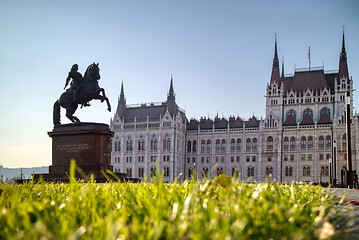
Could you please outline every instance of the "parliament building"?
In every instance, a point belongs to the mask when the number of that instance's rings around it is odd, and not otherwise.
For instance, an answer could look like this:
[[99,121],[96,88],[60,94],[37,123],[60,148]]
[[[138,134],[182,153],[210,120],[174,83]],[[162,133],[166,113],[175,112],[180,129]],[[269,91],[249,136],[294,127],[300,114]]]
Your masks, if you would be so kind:
[[271,77],[266,87],[266,106],[265,117],[258,119],[254,116],[248,119],[230,116],[226,118],[213,118],[187,119],[185,112],[177,105],[173,85],[172,77],[166,101],[158,103],[127,105],[123,85],[122,84],[116,112],[109,125],[114,133],[111,159],[115,172],[125,172],[128,176],[143,179],[147,175],[147,181],[159,170],[163,175],[163,181],[168,182],[196,178],[212,178],[221,173],[240,178],[242,181],[261,182],[272,180],[279,182],[329,182],[331,177],[341,182],[341,171],[347,167],[346,111],[348,102],[350,102],[351,134],[351,151],[353,170],[358,169],[359,129],[359,119],[357,114],[353,114],[353,82],[349,74],[343,33],[342,47],[339,59],[339,70],[334,72],[325,72],[323,68],[295,70],[293,75],[284,75],[284,66],[280,72],[276,40]]

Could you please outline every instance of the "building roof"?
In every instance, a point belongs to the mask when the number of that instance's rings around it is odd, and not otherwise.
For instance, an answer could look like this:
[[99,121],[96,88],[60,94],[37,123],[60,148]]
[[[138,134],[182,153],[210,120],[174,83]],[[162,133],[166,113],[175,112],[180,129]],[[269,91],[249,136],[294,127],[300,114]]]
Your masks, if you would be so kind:
[[254,117],[256,116],[253,116],[253,117],[249,119],[250,120],[245,122],[245,126],[246,128],[259,127],[259,122],[261,122]]
[[286,120],[283,125],[286,126],[291,126],[296,125],[296,123],[292,115],[289,115],[289,116]]
[[213,121],[211,119],[201,118],[200,125],[200,129],[206,130],[207,129],[212,129],[213,125]]
[[318,122],[318,124],[331,124],[332,123],[330,119],[327,114],[323,114]]
[[191,119],[187,124],[186,129],[189,130],[198,130],[198,128],[199,122],[195,119]]
[[224,118],[220,118],[222,119],[216,119],[214,124],[214,128],[217,129],[226,129],[227,127],[228,121]]
[[230,128],[243,128],[243,120],[241,118],[237,117],[234,121],[230,121],[229,124]]
[[300,124],[303,125],[313,125],[314,123],[312,119],[309,115],[305,115],[305,116]]
[[292,90],[298,92],[302,92],[308,89],[313,90],[322,90],[326,88],[332,91],[334,90],[334,80],[339,74],[325,74],[323,68],[322,70],[302,71],[295,72],[294,76],[282,78],[281,81],[284,87],[284,93],[285,95]]
[[136,122],[146,122],[148,116],[150,122],[151,121],[159,121],[161,117],[163,117],[166,112],[167,108],[166,104],[161,104],[163,105],[154,105],[150,106],[144,105],[139,107],[135,107],[131,108],[132,107],[127,107],[124,115],[124,123],[133,122],[136,117]]

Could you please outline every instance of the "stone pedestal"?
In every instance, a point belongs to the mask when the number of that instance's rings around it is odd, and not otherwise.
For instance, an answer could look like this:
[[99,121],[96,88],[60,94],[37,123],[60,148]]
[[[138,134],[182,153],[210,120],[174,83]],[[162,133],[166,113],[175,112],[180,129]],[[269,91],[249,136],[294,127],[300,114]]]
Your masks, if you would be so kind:
[[68,172],[71,161],[73,158],[75,160],[77,165],[84,171],[86,175],[101,173],[100,171],[113,170],[113,166],[111,164],[111,153],[112,147],[111,140],[113,133],[107,124],[93,123],[79,123],[75,124],[67,124],[55,126],[52,132],[48,132],[48,134],[52,139],[52,164],[49,168],[49,175],[55,175],[64,174]]
[[[109,174],[105,176],[102,174],[108,170],[113,171],[113,167],[111,164],[112,139],[113,133],[107,124],[95,123],[77,123],[75,124],[67,124],[55,126],[52,132],[48,132],[48,134],[52,139],[52,164],[49,168],[49,174],[34,174],[33,178],[36,182],[41,179],[50,182],[68,182],[70,177],[68,177],[71,160],[74,159],[78,167],[82,169],[83,174],[76,173],[76,178],[85,180],[86,181],[90,180],[91,174],[96,182],[107,182],[109,179],[115,181],[119,180],[126,182],[140,182],[140,179],[134,178],[128,178],[126,173],[115,173],[115,177]],[[18,183],[30,180],[31,179],[25,179],[23,180],[19,180]]]

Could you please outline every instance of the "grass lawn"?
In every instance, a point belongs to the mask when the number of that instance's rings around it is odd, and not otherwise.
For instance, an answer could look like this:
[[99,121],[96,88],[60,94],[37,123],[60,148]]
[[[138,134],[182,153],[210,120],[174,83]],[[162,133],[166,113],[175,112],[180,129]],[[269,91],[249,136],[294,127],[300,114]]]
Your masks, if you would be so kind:
[[273,183],[248,184],[239,182],[224,175],[221,175],[212,180],[165,184],[160,176],[151,183],[118,183],[114,182],[102,184],[92,182],[80,183],[71,178],[71,183],[38,183],[30,182],[23,184],[0,184],[0,239],[165,239],[327,239],[335,239],[343,234],[335,229],[341,213],[329,190],[318,186],[289,184],[285,185]]

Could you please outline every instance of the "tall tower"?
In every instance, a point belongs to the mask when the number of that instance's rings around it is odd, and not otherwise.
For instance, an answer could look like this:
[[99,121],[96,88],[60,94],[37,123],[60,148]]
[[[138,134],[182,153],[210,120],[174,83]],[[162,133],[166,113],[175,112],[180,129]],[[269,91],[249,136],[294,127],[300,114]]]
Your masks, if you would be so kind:
[[122,81],[121,87],[121,91],[118,101],[117,113],[120,118],[124,118],[125,114],[126,106],[126,98],[125,98],[123,82]]
[[175,101],[175,95],[173,87],[173,77],[171,76],[170,86],[169,91],[167,97],[167,106],[168,110],[172,117],[175,114],[177,105]]
[[339,80],[346,78],[347,82],[348,84],[349,82],[348,66],[347,63],[347,56],[345,48],[345,40],[344,31],[343,29],[342,46],[342,50],[340,55],[339,66]]
[[[279,120],[282,118],[282,113],[281,109],[282,103],[283,89],[281,89],[281,81],[279,67],[279,63],[277,47],[277,39],[275,36],[275,45],[273,62],[272,69],[271,77],[270,81],[267,85],[266,94],[266,118],[271,112],[273,116],[274,117]],[[284,72],[282,72],[282,77],[284,77]]]
[[272,68],[271,79],[270,83],[279,83],[280,79],[279,70],[279,63],[277,49],[277,38],[275,38],[275,49],[273,63]]

